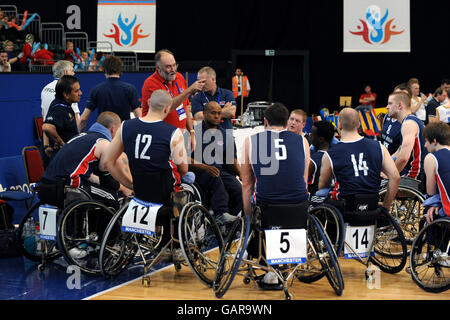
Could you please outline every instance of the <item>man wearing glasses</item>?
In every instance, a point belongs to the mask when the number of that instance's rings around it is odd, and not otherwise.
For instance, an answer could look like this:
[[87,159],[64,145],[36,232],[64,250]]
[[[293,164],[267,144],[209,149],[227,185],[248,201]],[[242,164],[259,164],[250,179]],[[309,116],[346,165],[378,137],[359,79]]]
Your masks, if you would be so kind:
[[156,65],[156,71],[149,77],[145,81],[142,88],[142,116],[146,116],[149,108],[148,102],[153,92],[160,89],[168,91],[173,99],[170,111],[164,121],[182,130],[186,129],[190,132],[191,142],[191,147],[194,148],[195,144],[195,137],[193,127],[193,122],[191,118],[189,96],[203,89],[205,80],[198,80],[188,87],[184,78],[181,74],[177,72],[178,65],[174,57],[173,53],[166,49],[162,49],[156,53],[155,57]]

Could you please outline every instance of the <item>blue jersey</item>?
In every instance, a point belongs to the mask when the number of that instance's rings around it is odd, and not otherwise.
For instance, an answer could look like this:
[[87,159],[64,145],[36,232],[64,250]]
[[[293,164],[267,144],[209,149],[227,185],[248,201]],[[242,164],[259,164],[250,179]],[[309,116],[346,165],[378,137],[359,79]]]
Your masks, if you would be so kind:
[[402,140],[401,131],[401,124],[395,119],[391,118],[387,115],[386,115],[383,122],[382,135],[381,135],[383,143],[391,155],[395,153],[399,148],[401,144]]
[[382,169],[383,153],[381,143],[372,139],[362,138],[358,140],[350,142],[341,142],[335,145],[326,152],[330,160],[333,173],[336,181],[335,190],[337,198],[358,194],[371,194],[379,192],[381,180],[380,174]]
[[79,188],[82,184],[82,177],[88,179],[90,175],[98,165],[98,159],[95,155],[96,142],[102,139],[107,139],[103,134],[96,132],[89,132],[77,135],[73,138],[61,148],[49,164],[44,173],[43,178],[49,181],[56,182],[64,178],[67,179],[67,184]]
[[311,155],[311,163],[313,164],[314,170],[314,171],[308,182],[308,190],[311,194],[315,194],[315,193],[318,189],[318,184],[319,180],[322,161],[322,158],[325,152],[326,151],[319,150],[318,151],[312,152]]
[[414,179],[418,179],[419,175],[424,173],[423,163],[425,157],[427,153],[425,146],[425,139],[423,135],[424,126],[422,121],[413,115],[409,115],[403,120],[403,124],[406,121],[412,121],[416,123],[418,127],[418,132],[414,140],[414,146],[407,164],[400,173],[401,176],[406,176]]
[[444,148],[437,151],[432,154],[435,159],[437,164],[436,173],[436,180],[443,208],[447,216],[450,216],[450,160],[449,162],[450,154],[450,149]]
[[299,203],[307,200],[308,196],[304,178],[305,162],[305,147],[303,137],[292,132],[284,130],[280,132],[266,130],[250,137],[250,161],[256,180],[255,196],[257,201],[273,204],[290,203],[290,204]]
[[[136,195],[145,194],[148,186],[153,181],[146,181],[145,177],[157,176],[164,171],[171,175],[174,179],[174,185],[178,185],[180,181],[180,177],[176,166],[172,160],[171,156],[172,152],[171,147],[172,139],[177,128],[163,121],[148,122],[139,118],[123,121],[121,135],[124,147],[124,151],[128,158],[129,164],[133,179],[134,190]],[[146,200],[142,196],[141,200]]]

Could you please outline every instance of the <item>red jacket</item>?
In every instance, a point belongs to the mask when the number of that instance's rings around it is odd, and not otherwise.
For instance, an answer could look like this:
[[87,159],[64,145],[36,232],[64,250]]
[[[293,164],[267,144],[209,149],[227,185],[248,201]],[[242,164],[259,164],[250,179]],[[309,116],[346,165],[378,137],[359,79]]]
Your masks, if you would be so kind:
[[[53,56],[54,58],[54,53],[53,53],[46,49],[40,49],[33,55],[33,59],[32,64],[50,65],[54,65]],[[39,60],[37,61],[34,60]]]

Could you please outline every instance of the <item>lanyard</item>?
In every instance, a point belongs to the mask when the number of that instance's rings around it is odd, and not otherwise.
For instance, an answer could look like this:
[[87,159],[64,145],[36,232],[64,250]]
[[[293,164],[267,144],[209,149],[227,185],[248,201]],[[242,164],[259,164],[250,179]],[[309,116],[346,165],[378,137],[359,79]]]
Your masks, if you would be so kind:
[[[217,101],[219,104],[220,106],[220,90],[218,87],[217,92],[218,96]],[[211,102],[210,101],[205,94],[206,93],[202,91],[202,93],[204,97],[207,101],[207,102]]]
[[[169,92],[172,97],[173,99],[174,97],[170,89],[165,82],[164,85]],[[182,94],[181,93],[180,89],[177,83],[175,82],[178,92],[178,94]]]

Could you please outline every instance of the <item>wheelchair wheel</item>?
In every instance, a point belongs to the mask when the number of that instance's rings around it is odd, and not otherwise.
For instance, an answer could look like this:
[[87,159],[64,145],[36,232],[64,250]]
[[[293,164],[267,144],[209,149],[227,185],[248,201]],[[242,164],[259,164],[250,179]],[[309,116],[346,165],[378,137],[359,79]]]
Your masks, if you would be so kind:
[[100,268],[98,260],[101,242],[105,230],[114,213],[111,209],[99,201],[91,200],[80,200],[72,203],[61,212],[58,224],[58,245],[69,264],[78,266],[80,270],[87,274],[94,275],[100,274]]
[[449,255],[450,223],[450,219],[446,218],[442,218],[434,221],[422,229],[417,237],[413,242],[410,254],[410,265],[412,278],[419,287],[428,292],[438,293],[450,289],[450,260]]
[[[390,210],[390,214],[396,219],[402,230],[408,244],[411,244],[419,232],[419,223],[423,213],[423,203],[425,199],[423,194],[416,190],[410,187],[400,185]],[[380,200],[382,202],[387,191],[387,188],[383,188],[380,192]]]
[[48,262],[58,258],[63,254],[58,250],[57,241],[55,240],[50,240],[36,239],[36,237],[26,237],[26,226],[32,226],[37,233],[39,229],[39,208],[42,204],[41,202],[37,202],[30,208],[23,218],[18,228],[18,235],[19,247],[23,255],[30,260],[36,262]]
[[310,215],[308,222],[308,237],[310,237],[317,256],[324,272],[330,284],[337,295],[341,296],[344,288],[344,284],[342,275],[338,260],[333,246],[318,220],[314,215]]
[[128,202],[116,213],[110,221],[104,233],[100,248],[99,261],[100,269],[103,276],[108,277],[113,277],[119,275],[132,261],[138,252],[141,258],[151,258],[159,244],[161,240],[160,236],[148,236],[139,234],[124,232],[121,230],[122,218],[128,207]]
[[203,192],[197,183],[189,184],[182,182],[181,185],[182,189],[185,190],[190,191],[193,196],[193,201],[197,201],[201,203],[203,203],[203,202],[205,198]]
[[376,230],[374,242],[374,256],[370,257],[371,261],[381,269],[382,271],[393,274],[402,270],[406,264],[407,256],[407,244],[401,228],[393,217],[386,210],[382,209],[380,214],[376,222]]
[[181,248],[186,261],[197,277],[210,288],[213,283],[218,260],[218,253],[220,253],[223,247],[223,241],[221,233],[214,218],[210,214],[208,210],[199,203],[194,203],[190,202],[184,207],[179,218],[178,231]]
[[331,205],[323,203],[313,208],[309,212],[309,214],[314,215],[321,224],[323,229],[327,234],[335,250],[337,256],[339,257],[343,247],[344,243],[344,221],[341,212],[335,207]]
[[221,252],[218,265],[214,277],[213,288],[217,298],[221,298],[226,292],[231,285],[241,263],[246,249],[250,231],[250,219],[245,215],[234,222],[225,242],[224,246]]

